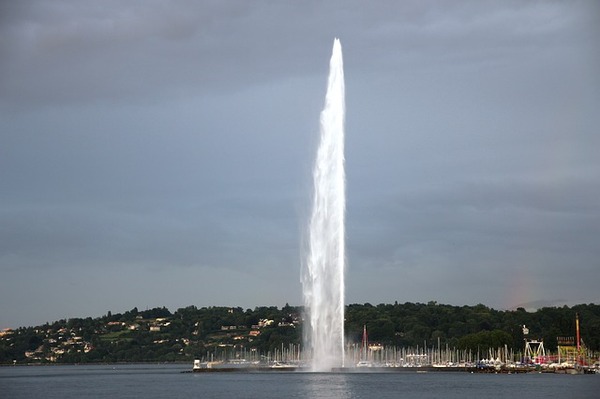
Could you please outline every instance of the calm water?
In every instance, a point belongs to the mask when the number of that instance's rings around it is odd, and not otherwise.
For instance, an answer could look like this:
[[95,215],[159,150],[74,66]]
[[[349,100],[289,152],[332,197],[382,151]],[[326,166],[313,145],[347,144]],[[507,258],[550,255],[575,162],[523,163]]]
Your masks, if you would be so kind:
[[354,374],[268,373],[180,373],[191,367],[179,365],[118,365],[109,366],[0,367],[0,398],[141,398],[145,399],[162,398],[258,398],[262,399],[301,398],[334,398],[338,399],[373,398],[381,399],[396,398],[444,398],[448,399],[481,398],[600,398],[600,375],[553,375],[547,374],[495,375],[460,373],[428,373],[424,374],[388,373],[383,374],[369,373]]

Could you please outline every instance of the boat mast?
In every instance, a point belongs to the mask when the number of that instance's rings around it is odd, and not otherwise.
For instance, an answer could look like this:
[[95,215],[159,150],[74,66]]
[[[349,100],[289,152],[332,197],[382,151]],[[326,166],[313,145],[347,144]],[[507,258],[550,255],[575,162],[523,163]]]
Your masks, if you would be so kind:
[[368,338],[367,334],[366,323],[363,327],[362,345],[363,359],[366,361],[368,357],[368,351],[367,353],[368,347]]
[[580,335],[579,318],[578,313],[576,313],[576,345],[578,353],[579,353],[580,349]]

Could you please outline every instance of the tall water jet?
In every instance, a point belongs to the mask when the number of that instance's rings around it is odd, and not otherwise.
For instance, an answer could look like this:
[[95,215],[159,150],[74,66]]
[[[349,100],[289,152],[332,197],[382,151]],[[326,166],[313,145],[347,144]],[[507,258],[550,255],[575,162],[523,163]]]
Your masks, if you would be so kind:
[[325,104],[320,116],[320,142],[313,170],[314,189],[312,207],[308,230],[307,253],[303,269],[302,279],[305,309],[307,313],[305,323],[305,347],[311,355],[311,371],[329,371],[335,367],[343,367],[344,357],[344,295],[345,243],[345,185],[344,150],[345,95],[343,65],[341,45],[336,37],[333,45]]

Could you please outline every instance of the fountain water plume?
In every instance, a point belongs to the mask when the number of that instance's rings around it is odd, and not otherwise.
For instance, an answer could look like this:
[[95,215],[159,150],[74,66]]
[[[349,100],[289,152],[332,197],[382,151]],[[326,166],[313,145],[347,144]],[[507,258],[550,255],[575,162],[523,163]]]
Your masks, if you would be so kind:
[[305,347],[311,355],[311,371],[328,371],[336,367],[343,367],[344,351],[344,301],[345,237],[345,184],[344,151],[345,97],[343,62],[340,40],[336,38],[333,45],[325,104],[320,116],[320,141],[313,171],[314,194],[308,231],[307,254],[303,270],[302,279],[305,308],[307,312],[305,323]]

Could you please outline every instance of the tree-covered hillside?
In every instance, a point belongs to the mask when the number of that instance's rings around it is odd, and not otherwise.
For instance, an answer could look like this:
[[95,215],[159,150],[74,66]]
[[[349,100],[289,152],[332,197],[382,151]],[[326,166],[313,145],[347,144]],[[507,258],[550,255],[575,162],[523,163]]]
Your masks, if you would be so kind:
[[579,314],[582,339],[589,349],[600,350],[600,306],[592,304],[569,307],[549,307],[540,309],[535,312],[528,312],[521,308],[513,311],[498,311],[482,305],[470,306],[453,306],[429,302],[428,304],[414,303],[369,305],[349,305],[346,314],[346,333],[350,339],[360,341],[363,325],[368,325],[369,339],[386,345],[405,346],[423,345],[424,341],[431,343],[439,340],[443,344],[461,349],[472,349],[490,347],[495,348],[505,344],[517,350],[522,349],[524,337],[522,330],[523,325],[528,326],[530,338],[543,339],[547,350],[557,350],[557,337],[575,336],[575,315]]
[[[5,330],[0,333],[0,363],[78,363],[95,362],[190,361],[213,354],[232,357],[234,353],[252,353],[269,354],[292,344],[300,346],[302,338],[302,308],[287,305],[282,308],[274,307],[260,307],[245,310],[239,307],[185,307],[172,312],[165,307],[141,311],[136,308],[121,314],[108,312],[104,317],[62,320],[40,326]],[[349,342],[360,342],[364,325],[368,329],[369,341],[396,347],[411,347],[438,344],[460,349],[478,349],[495,348],[506,345],[517,351],[523,350],[523,324],[530,329],[529,337],[543,339],[547,350],[556,350],[558,337],[575,336],[575,315],[579,314],[582,339],[588,349],[600,351],[600,305],[591,304],[572,306],[543,308],[535,312],[528,312],[523,309],[511,311],[498,311],[482,305],[470,306],[452,306],[431,302],[426,304],[419,303],[389,304],[354,304],[347,306],[345,331]]]

